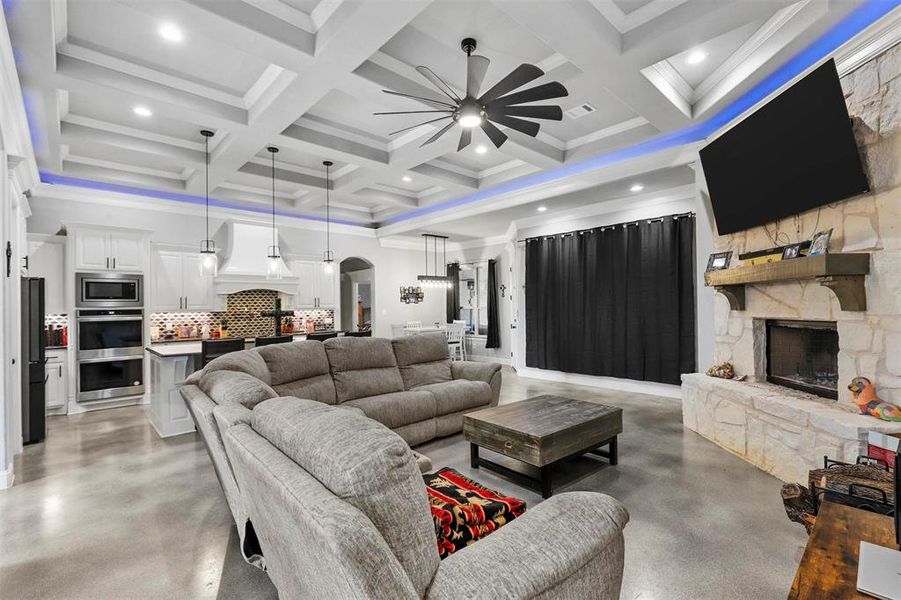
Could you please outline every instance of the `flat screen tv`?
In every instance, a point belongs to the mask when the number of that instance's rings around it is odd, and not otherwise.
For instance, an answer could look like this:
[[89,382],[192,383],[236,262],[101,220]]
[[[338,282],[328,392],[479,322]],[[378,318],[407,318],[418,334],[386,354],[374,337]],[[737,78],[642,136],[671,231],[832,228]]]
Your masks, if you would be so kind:
[[764,224],[868,191],[869,187],[854,136],[834,61],[829,60],[699,151],[708,186],[708,190],[719,234],[728,234]]

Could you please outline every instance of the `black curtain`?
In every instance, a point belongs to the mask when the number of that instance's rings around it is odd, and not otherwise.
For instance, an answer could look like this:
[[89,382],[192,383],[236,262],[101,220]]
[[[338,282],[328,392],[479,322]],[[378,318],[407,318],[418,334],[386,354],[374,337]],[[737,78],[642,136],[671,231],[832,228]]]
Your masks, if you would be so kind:
[[459,263],[451,263],[446,265],[446,275],[451,278],[452,286],[447,290],[446,301],[446,322],[450,323],[459,318],[459,276],[460,268]]
[[487,310],[487,323],[488,321],[486,348],[500,348],[498,304],[498,297],[496,275],[496,260],[488,260],[488,266],[487,283],[488,287]]
[[694,215],[679,215],[526,240],[526,366],[568,372],[679,384],[680,373],[695,372]]

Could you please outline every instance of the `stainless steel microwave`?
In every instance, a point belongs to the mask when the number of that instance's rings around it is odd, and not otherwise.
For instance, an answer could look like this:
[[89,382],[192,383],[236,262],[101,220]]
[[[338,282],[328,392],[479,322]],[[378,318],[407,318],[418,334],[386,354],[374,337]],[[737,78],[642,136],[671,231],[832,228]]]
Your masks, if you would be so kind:
[[143,275],[108,272],[106,273],[76,273],[76,308],[143,308]]

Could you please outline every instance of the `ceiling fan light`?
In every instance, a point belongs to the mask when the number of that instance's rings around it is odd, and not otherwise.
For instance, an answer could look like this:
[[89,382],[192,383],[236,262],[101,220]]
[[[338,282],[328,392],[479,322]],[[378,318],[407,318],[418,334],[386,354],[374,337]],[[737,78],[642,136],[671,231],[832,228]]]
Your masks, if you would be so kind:
[[462,127],[471,128],[479,126],[482,122],[482,117],[477,114],[461,114],[458,120],[458,122]]

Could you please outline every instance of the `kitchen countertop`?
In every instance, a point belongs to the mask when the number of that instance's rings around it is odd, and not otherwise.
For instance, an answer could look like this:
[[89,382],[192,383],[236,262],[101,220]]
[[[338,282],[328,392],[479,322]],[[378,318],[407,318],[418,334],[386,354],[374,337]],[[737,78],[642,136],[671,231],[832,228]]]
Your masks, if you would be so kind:
[[[171,357],[197,354],[201,354],[202,340],[173,340],[167,341],[154,342],[144,348],[145,350],[160,357]],[[292,338],[297,341],[306,339],[306,333],[294,333]],[[245,343],[253,343],[254,337],[244,338]],[[220,339],[236,339],[234,338],[217,338]]]

